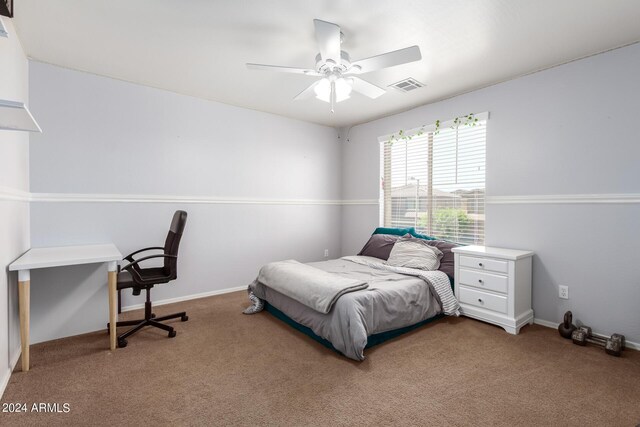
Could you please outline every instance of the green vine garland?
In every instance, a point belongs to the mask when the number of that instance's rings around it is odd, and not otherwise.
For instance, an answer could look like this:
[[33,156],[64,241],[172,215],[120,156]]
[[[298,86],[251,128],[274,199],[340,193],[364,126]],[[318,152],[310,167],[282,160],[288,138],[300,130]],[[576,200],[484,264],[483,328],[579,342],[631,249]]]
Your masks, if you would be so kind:
[[[468,126],[472,127],[478,125],[479,119],[475,117],[475,113],[471,113],[466,115],[454,118],[452,123],[451,129],[455,129],[461,126]],[[397,141],[409,141],[415,136],[420,136],[424,134],[426,125],[422,125],[416,133],[412,135],[406,135],[404,130],[400,130],[396,133],[391,135],[387,143],[390,145]],[[436,119],[435,124],[434,136],[438,134],[440,130],[441,121]]]

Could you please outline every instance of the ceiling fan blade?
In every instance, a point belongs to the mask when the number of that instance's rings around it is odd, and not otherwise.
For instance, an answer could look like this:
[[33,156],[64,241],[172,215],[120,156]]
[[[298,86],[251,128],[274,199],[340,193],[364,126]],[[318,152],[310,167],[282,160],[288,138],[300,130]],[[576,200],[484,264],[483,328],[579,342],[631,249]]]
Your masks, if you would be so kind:
[[412,46],[406,48],[390,52],[353,62],[351,67],[348,73],[360,74],[416,61],[418,61],[422,58],[420,50],[418,46]]
[[362,94],[370,98],[375,99],[386,93],[386,90],[375,85],[371,83],[361,79],[357,77],[351,77],[352,85],[353,90]]
[[315,33],[321,57],[325,61],[330,60],[337,64],[341,64],[340,33],[340,27],[335,24],[320,20],[314,18]]
[[321,76],[323,75],[314,70],[291,67],[280,66],[268,65],[261,64],[247,63],[246,65],[248,69],[265,70],[290,73],[301,74],[315,76]]
[[302,100],[310,98],[315,96],[316,95],[314,90],[321,80],[318,80],[309,86],[293,98],[295,99],[293,100]]

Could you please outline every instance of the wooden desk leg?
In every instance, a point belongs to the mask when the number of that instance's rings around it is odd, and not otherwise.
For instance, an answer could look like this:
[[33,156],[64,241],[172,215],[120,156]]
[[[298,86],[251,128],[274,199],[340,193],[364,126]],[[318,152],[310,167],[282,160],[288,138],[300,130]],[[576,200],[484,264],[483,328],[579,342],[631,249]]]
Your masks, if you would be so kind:
[[117,330],[116,326],[117,320],[117,291],[116,287],[117,279],[117,265],[114,261],[108,264],[108,282],[109,304],[110,341],[110,350],[116,350]]
[[29,331],[30,309],[30,274],[29,270],[21,270],[19,273],[19,280],[18,284],[19,288],[19,314],[20,326],[21,346],[22,368],[22,372],[28,372],[30,363],[29,351],[30,347]]

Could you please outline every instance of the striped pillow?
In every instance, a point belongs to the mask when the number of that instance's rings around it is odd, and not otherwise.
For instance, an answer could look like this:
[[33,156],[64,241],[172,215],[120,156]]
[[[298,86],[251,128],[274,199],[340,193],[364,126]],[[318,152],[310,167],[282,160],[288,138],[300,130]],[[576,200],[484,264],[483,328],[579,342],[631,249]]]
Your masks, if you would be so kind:
[[392,249],[387,262],[389,266],[412,268],[431,271],[439,269],[440,261],[444,254],[438,248],[428,245],[426,240],[416,238],[407,233],[406,235],[397,240]]

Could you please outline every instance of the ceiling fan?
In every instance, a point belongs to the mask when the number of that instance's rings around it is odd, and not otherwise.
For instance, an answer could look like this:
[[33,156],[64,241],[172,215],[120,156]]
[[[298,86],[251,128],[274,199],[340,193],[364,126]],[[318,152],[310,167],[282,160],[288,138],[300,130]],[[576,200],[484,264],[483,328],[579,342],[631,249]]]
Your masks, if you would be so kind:
[[309,69],[248,63],[246,64],[249,69],[269,70],[289,73],[302,74],[321,78],[312,84],[296,96],[294,100],[308,99],[313,96],[331,104],[331,112],[334,113],[334,104],[349,98],[352,90],[374,99],[384,94],[386,90],[353,75],[368,73],[390,67],[420,60],[421,54],[418,46],[413,46],[352,62],[348,53],[341,50],[340,46],[344,38],[339,26],[333,23],[315,19],[314,22],[316,38],[320,52],[316,55],[316,64],[315,69]]

